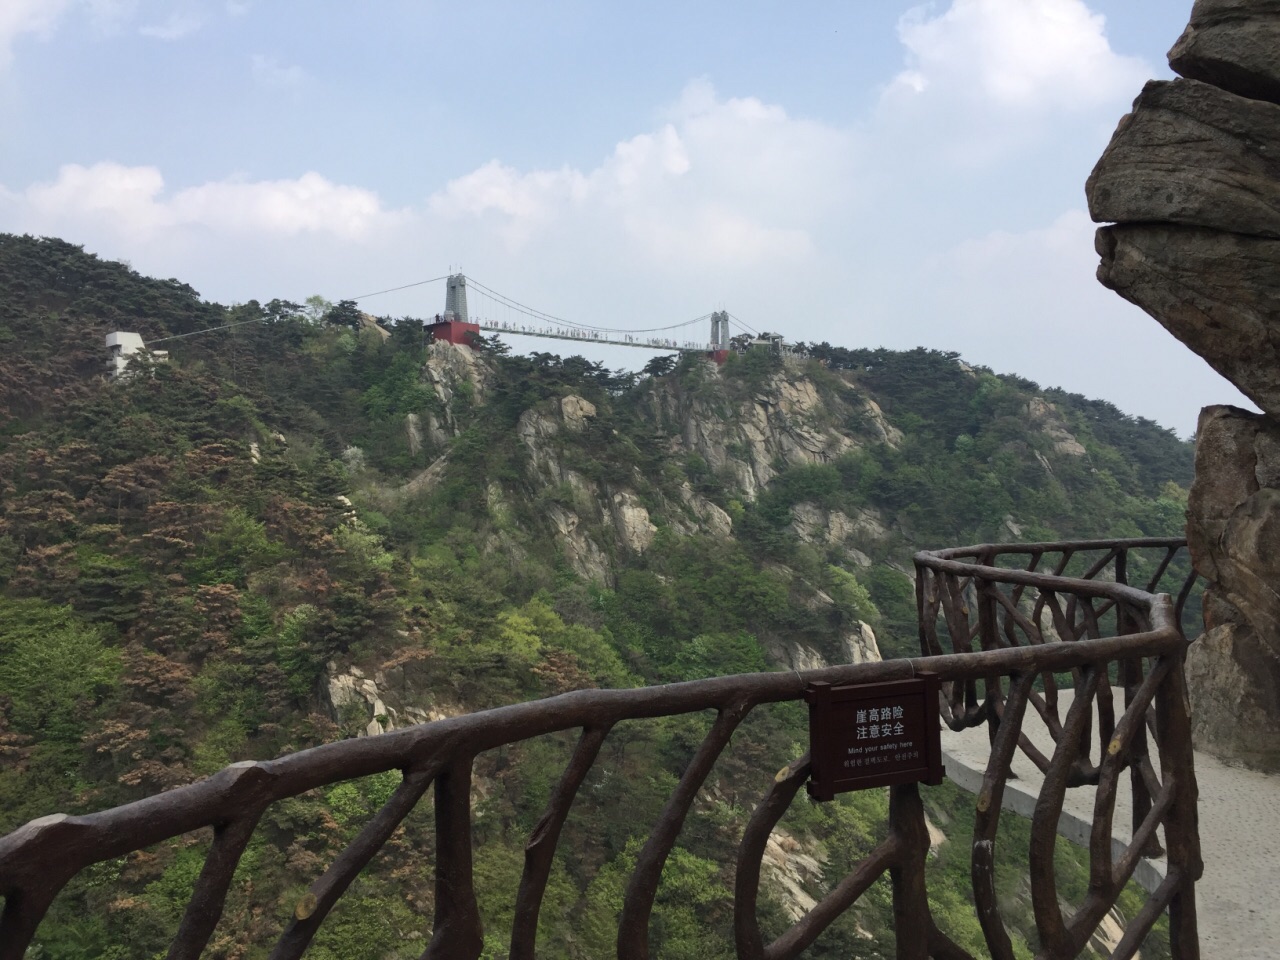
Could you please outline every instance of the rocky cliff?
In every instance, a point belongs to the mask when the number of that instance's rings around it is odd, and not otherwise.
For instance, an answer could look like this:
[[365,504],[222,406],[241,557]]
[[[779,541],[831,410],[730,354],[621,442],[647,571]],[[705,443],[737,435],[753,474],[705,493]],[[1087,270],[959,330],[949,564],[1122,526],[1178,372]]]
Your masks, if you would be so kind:
[[[525,408],[515,421],[519,474],[487,483],[488,512],[493,517],[536,503],[534,532],[546,538],[576,575],[599,586],[614,586],[620,565],[647,552],[662,527],[678,535],[734,536],[731,514],[682,476],[647,477],[637,466],[601,471],[597,462],[601,437],[617,438],[618,427],[582,395],[565,393]],[[780,472],[791,467],[825,463],[868,442],[895,445],[903,438],[872,399],[861,396],[851,402],[822,394],[797,364],[780,368],[745,392],[725,380],[716,364],[699,361],[691,377],[653,378],[644,394],[638,418],[662,440],[661,458],[669,463],[699,462],[716,480],[723,501],[752,502]],[[399,490],[399,495],[427,493],[449,476],[450,442],[464,430],[469,409],[485,406],[495,374],[491,363],[468,347],[438,341],[430,345],[422,375],[440,403],[426,418],[428,441],[439,452],[436,460]],[[868,507],[853,518],[797,504],[794,532],[800,540],[836,549],[856,565],[870,566],[869,550],[879,555],[891,530],[877,510]],[[872,625],[855,618],[839,625],[835,644],[762,633],[761,639],[777,662],[796,669],[881,659]],[[836,601],[820,587],[780,564],[774,573],[806,607],[834,623],[841,621]],[[866,437],[855,437],[835,425],[856,412]],[[488,543],[496,553],[520,548],[498,532]]]
[[[723,552],[746,551],[766,585],[803,614],[787,623],[752,622],[751,629],[775,664],[795,669],[879,659],[886,629],[896,655],[915,651],[910,555],[920,547],[950,542],[1105,534],[1120,519],[1103,516],[1100,481],[1118,461],[1092,434],[1099,417],[1083,418],[1034,391],[939,355],[834,352],[824,361],[738,356],[725,367],[689,357],[671,372],[600,390],[589,375],[560,376],[576,359],[511,358],[444,342],[430,344],[419,374],[430,400],[426,410],[405,416],[404,432],[424,465],[397,487],[376,476],[360,494],[390,511],[452,495],[489,556],[515,567],[561,568],[599,589],[615,590],[624,571],[640,569],[669,582],[663,561],[651,559],[688,538],[724,543]],[[951,381],[943,397],[919,397],[915,385],[921,378],[934,385]],[[382,702],[402,717],[409,702],[394,695]],[[1075,515],[1088,517],[1088,529],[1057,526]],[[948,421],[927,420],[940,409]]]
[[1197,433],[1196,478],[1190,495],[1187,531],[1195,568],[1211,582],[1205,605],[1205,634],[1192,646],[1188,659],[1196,736],[1201,747],[1269,769],[1280,768],[1280,539],[1280,55],[1280,4],[1274,0],[1196,0],[1189,25],[1168,56],[1180,79],[1146,84],[1086,184],[1091,214],[1105,225],[1097,231],[1100,282],[1140,306],[1259,405],[1261,415],[1222,405],[1203,410]]

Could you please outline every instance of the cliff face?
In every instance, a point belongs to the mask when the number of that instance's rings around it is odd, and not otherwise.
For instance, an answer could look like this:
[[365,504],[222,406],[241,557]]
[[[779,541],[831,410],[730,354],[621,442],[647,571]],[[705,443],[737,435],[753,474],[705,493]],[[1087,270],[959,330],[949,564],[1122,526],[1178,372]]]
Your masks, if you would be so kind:
[[[570,393],[542,401],[520,412],[514,427],[520,474],[487,484],[488,512],[499,515],[536,502],[534,535],[553,541],[561,557],[578,577],[600,586],[613,587],[620,568],[645,554],[663,528],[679,536],[735,537],[731,514],[681,476],[646,476],[640,469],[598,470],[600,436],[619,434],[613,420],[603,420],[596,404],[579,395]],[[869,398],[856,405],[872,441],[854,437],[832,425],[854,409],[821,391],[795,367],[779,369],[744,396],[725,382],[718,367],[708,362],[694,373],[694,389],[685,378],[654,378],[644,395],[638,418],[662,440],[661,459],[672,465],[698,459],[721,486],[721,498],[750,503],[787,467],[825,463],[868,442],[897,444],[902,437]],[[422,375],[441,403],[427,418],[428,437],[440,452],[438,459],[401,489],[402,494],[421,494],[439,485],[450,473],[450,441],[463,431],[468,410],[485,406],[495,374],[490,363],[467,347],[437,341],[430,348]],[[776,661],[797,669],[881,659],[872,625],[855,619],[836,628],[836,642],[816,645],[792,637],[762,633],[761,640]],[[840,548],[856,565],[872,563],[865,550],[881,546],[889,530],[874,509],[855,519],[797,505],[796,535],[802,540]],[[781,565],[774,572],[806,607],[833,623],[841,621],[834,598]],[[499,534],[488,541],[495,553],[519,548]],[[822,514],[821,532],[813,528],[815,512]]]
[[1146,84],[1086,184],[1091,212],[1096,221],[1111,223],[1098,230],[1099,281],[1141,307],[1232,382],[1264,411],[1260,416],[1228,406],[1211,406],[1202,411],[1197,436],[1196,476],[1189,502],[1187,536],[1196,569],[1211,582],[1205,605],[1205,635],[1192,646],[1188,659],[1197,739],[1202,747],[1270,769],[1280,768],[1280,597],[1276,592],[1280,538],[1280,62],[1280,4],[1272,0],[1197,0],[1187,29],[1170,52],[1170,64],[1182,79]]
[[[862,379],[871,366],[741,358],[737,367],[690,360],[668,375],[645,378],[621,394],[582,394],[585,384],[568,383],[540,392],[514,387],[504,361],[441,341],[430,346],[420,376],[436,402],[405,429],[419,432],[430,462],[390,497],[430,497],[462,481],[475,491],[484,548],[497,558],[547,551],[582,580],[610,589],[625,569],[645,567],[655,546],[691,536],[723,541],[728,549],[770,553],[761,573],[810,617],[805,629],[753,628],[774,662],[797,669],[880,658],[873,620],[890,621],[901,653],[913,649],[910,554],[921,546],[941,544],[920,511],[930,498],[926,467],[943,478],[957,468],[936,462],[921,441],[904,435]],[[1059,503],[1067,486],[1093,483],[1099,472],[1067,416],[1053,401],[944,360],[972,408],[960,433],[950,444],[965,463],[1027,477],[1046,502]],[[1017,504],[996,510],[1001,498],[990,479],[974,484],[969,503],[989,529],[955,534],[967,540],[1024,538],[1044,518],[1023,514]],[[466,466],[476,447],[509,448],[501,465]],[[477,441],[477,425],[487,418],[507,418]],[[1008,396],[982,412],[983,396],[1004,390]],[[902,405],[896,395],[884,394],[882,402]]]

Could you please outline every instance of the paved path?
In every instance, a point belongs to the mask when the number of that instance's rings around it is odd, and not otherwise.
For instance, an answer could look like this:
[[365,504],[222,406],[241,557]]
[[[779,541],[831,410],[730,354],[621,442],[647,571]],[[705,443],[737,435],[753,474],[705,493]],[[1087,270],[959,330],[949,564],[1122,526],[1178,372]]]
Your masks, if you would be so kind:
[[[1275,960],[1280,957],[1280,776],[1270,776],[1228,765],[1197,750],[1195,760],[1200,802],[1199,824],[1206,873],[1196,888],[1202,953],[1206,960]],[[990,752],[986,727],[957,733],[944,730],[942,746],[948,778],[966,790],[977,791]],[[1030,817],[1042,777],[1037,768],[1018,750],[1012,765],[1018,777],[1007,784],[1003,808]],[[1068,839],[1086,846],[1093,813],[1094,787],[1069,789],[1058,831]],[[1131,802],[1126,775],[1117,799],[1113,824],[1118,848],[1130,837]],[[1048,756],[1053,743],[1034,708],[1028,706],[1023,729]],[[1134,878],[1150,891],[1161,881],[1166,867],[1163,859],[1142,862]],[[1060,714],[1065,717],[1070,691],[1061,695]],[[1123,703],[1123,691],[1117,692],[1117,707]],[[1096,726],[1093,759],[1097,762]]]

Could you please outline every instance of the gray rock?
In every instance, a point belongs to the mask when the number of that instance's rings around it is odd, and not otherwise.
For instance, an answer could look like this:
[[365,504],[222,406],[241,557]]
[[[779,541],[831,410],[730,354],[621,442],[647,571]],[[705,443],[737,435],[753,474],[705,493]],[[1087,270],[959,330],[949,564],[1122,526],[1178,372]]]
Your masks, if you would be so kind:
[[595,405],[581,397],[574,395],[569,395],[561,398],[561,415],[566,428],[575,433],[581,433],[586,427],[587,421],[598,414]]
[[1097,279],[1146,311],[1266,411],[1280,413],[1280,240],[1245,236],[1198,227],[1135,223],[1100,228],[1095,243],[1101,258]]
[[1188,543],[1196,569],[1213,583],[1205,598],[1205,634],[1193,643],[1187,660],[1188,682],[1193,705],[1193,729],[1198,745],[1219,755],[1269,769],[1280,769],[1280,595],[1275,586],[1280,580],[1280,477],[1275,467],[1276,450],[1280,447],[1280,424],[1269,417],[1227,406],[1212,406],[1202,412],[1197,431],[1196,476],[1188,502]]
[[1232,406],[1219,405],[1207,407],[1202,411],[1197,425],[1196,474],[1188,500],[1188,545],[1197,571],[1211,580],[1218,580],[1217,558],[1223,533],[1233,512],[1258,490],[1255,446],[1259,429],[1264,418]]
[[411,455],[416,455],[422,448],[423,439],[421,425],[421,419],[417,413],[407,413],[404,420],[408,447]]
[[610,510],[615,530],[619,541],[629,550],[637,554],[643,553],[651,544],[657,532],[657,527],[651,522],[649,513],[638,497],[629,491],[622,491],[613,494],[610,503]]
[[1190,646],[1185,665],[1192,710],[1192,735],[1196,747],[1225,759],[1271,772],[1280,771],[1280,663],[1245,618],[1226,601],[1216,598],[1212,591],[1206,598],[1206,632]]
[[1169,65],[1182,76],[1208,82],[1246,97],[1280,102],[1280,59],[1276,56],[1280,47],[1280,0],[1196,0],[1187,28],[1169,52]]
[[1149,81],[1133,104],[1133,111],[1122,119],[1111,141],[1086,182],[1086,190],[1091,216],[1098,222],[1161,222],[1203,226],[1253,236],[1280,237],[1280,105],[1247,99],[1195,80]]

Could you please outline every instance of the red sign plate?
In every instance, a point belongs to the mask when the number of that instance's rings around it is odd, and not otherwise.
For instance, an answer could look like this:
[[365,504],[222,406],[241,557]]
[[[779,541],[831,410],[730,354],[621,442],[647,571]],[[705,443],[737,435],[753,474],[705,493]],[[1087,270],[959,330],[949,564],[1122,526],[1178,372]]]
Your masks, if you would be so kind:
[[814,800],[829,800],[840,792],[912,782],[940,785],[944,775],[940,746],[939,705],[939,680],[935,674],[922,674],[913,679],[870,684],[834,686],[820,681],[810,684],[803,695],[810,708],[810,742],[811,776],[807,788]]

